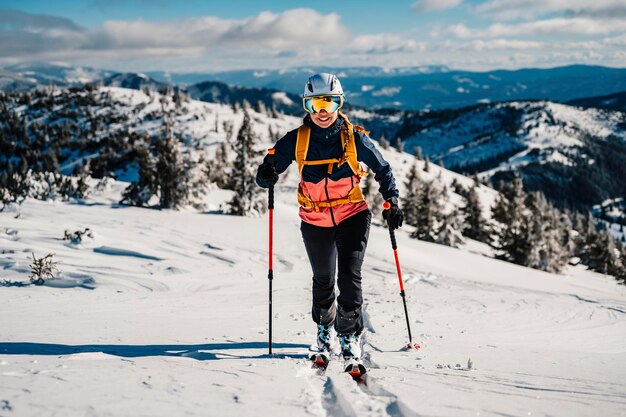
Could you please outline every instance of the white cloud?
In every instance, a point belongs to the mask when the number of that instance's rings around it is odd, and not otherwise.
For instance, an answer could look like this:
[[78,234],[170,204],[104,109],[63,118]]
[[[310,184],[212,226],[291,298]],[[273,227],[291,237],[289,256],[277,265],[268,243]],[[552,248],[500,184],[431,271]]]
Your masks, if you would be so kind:
[[147,22],[142,20],[126,21],[107,21],[97,32],[97,40],[105,46],[130,49],[156,46],[165,47],[185,47],[189,45],[201,46],[207,49],[217,46],[244,48],[299,49],[304,45],[344,40],[349,37],[349,31],[341,24],[339,16],[334,13],[323,15],[311,9],[293,9],[281,13],[263,12],[257,16],[240,20],[228,20],[210,16],[160,22]]
[[411,8],[421,12],[425,12],[441,10],[445,10],[453,8],[459,5],[463,0],[419,0],[411,5]]
[[566,52],[553,52],[548,55],[549,60],[553,62],[576,62],[580,63],[591,62],[597,62],[605,58],[604,56],[594,51],[570,51]]
[[162,69],[184,72],[252,68],[275,68],[299,66],[348,66],[375,65],[387,67],[426,65],[445,65],[453,68],[481,70],[527,66],[552,66],[565,63],[585,62],[606,65],[619,65],[625,61],[616,51],[626,45],[626,34],[619,19],[580,17],[553,17],[536,21],[501,23],[486,26],[469,27],[462,24],[436,29],[428,43],[399,34],[387,33],[352,35],[337,14],[322,14],[312,9],[296,9],[278,13],[265,12],[245,19],[226,19],[210,16],[154,22],[141,20],[110,21],[93,28],[82,27],[67,19],[19,12],[0,11],[0,66],[23,62],[61,60],[74,64],[129,71],[145,71],[149,69]]
[[604,38],[602,41],[603,44],[611,46],[626,46],[626,33],[623,33],[623,34],[613,37],[608,38]]
[[580,50],[593,50],[605,48],[606,46],[599,42],[595,41],[567,41],[565,42],[556,42],[550,45],[554,49]]
[[66,19],[52,17],[42,20],[25,13],[21,15],[24,25],[1,25],[15,16],[0,12],[0,64],[56,59],[78,62],[82,65],[103,65],[110,68],[112,62],[128,71],[140,66],[142,70],[154,65],[171,69],[184,66],[184,62],[211,62],[219,68],[272,66],[289,64],[298,65],[314,61],[368,63],[372,56],[408,55],[427,50],[427,44],[393,34],[384,33],[363,35],[354,37],[342,23],[339,15],[332,13],[325,15],[311,9],[294,9],[278,13],[264,12],[246,19],[232,20],[210,16],[162,21],[128,20],[111,20],[93,28],[83,28]]
[[616,60],[620,60],[622,63],[622,65],[626,65],[626,51],[620,50],[618,51],[617,51],[613,54],[613,58]]
[[626,16],[626,3],[622,0],[489,0],[475,7],[477,13],[501,20],[524,19],[531,19],[551,13],[558,13],[573,16],[604,17],[622,17]]
[[624,23],[618,19],[607,19],[601,20],[585,18],[554,18],[516,24],[505,24],[499,23],[493,24],[483,29],[472,29],[461,24],[449,26],[445,32],[458,38],[483,38],[520,36],[553,35],[607,35],[613,33],[624,31]]
[[427,48],[425,43],[403,38],[397,35],[385,34],[374,34],[372,35],[364,35],[354,38],[347,48],[349,52],[362,52],[370,54],[385,54],[390,53],[405,52],[409,53],[414,52],[424,52]]
[[516,40],[498,39],[494,39],[492,40],[477,40],[467,43],[459,45],[458,48],[462,50],[482,51],[485,50],[514,50],[537,49],[545,46],[545,44],[541,42]]
[[[341,24],[339,15],[332,13],[324,15],[312,9],[295,9],[277,13],[265,12],[250,18],[238,20],[221,19],[213,16],[152,22],[142,20],[108,21],[93,29],[82,28],[68,20],[49,16],[40,16],[20,13],[16,24],[14,12],[0,12],[0,56],[23,55],[37,53],[46,54],[52,51],[73,56],[77,51],[91,51],[95,54],[115,51],[122,54],[147,55],[162,53],[166,55],[190,51],[195,54],[222,48],[233,48],[274,54],[278,51],[287,50],[297,51],[312,45],[348,40],[351,36],[347,28]],[[12,20],[12,24],[2,26],[1,23]]]

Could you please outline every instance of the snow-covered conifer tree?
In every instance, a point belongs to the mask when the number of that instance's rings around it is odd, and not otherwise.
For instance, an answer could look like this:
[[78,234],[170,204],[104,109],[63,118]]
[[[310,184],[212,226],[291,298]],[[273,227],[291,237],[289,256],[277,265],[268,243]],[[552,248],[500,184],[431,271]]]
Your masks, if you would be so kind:
[[402,196],[402,203],[401,207],[403,211],[405,224],[412,226],[417,226],[417,219],[418,217],[417,212],[420,201],[421,189],[422,183],[419,174],[416,161],[414,162],[409,172],[405,184],[404,182],[405,190]]
[[397,137],[395,142],[394,145],[395,149],[399,152],[402,153],[404,150],[404,144],[401,139],[400,137]]
[[417,146],[414,150],[414,153],[415,157],[419,160],[424,160],[423,153],[421,146]]
[[437,233],[436,242],[445,245],[453,247],[459,247],[464,243],[464,239],[462,235],[462,226],[463,220],[459,211],[453,208],[449,213],[443,215],[441,224]]
[[579,213],[575,215],[573,224],[577,234],[574,240],[574,246],[573,255],[579,257],[582,264],[589,265],[589,252],[590,248],[598,238],[598,235],[595,220],[591,212],[587,212],[586,215]]
[[389,149],[390,145],[389,141],[386,138],[384,134],[380,136],[379,143],[381,147],[381,148],[386,150]]
[[558,212],[548,203],[543,194],[535,192],[530,194],[526,200],[531,214],[529,218],[530,223],[529,238],[530,247],[526,264],[528,266],[550,272],[561,272],[571,255],[568,247],[564,245],[562,240],[563,228]]
[[258,100],[255,105],[254,110],[258,113],[265,115],[267,115],[268,114],[267,109],[263,101],[262,100]]
[[155,174],[159,188],[159,203],[162,208],[177,208],[190,202],[191,188],[190,174],[193,167],[190,159],[183,157],[178,139],[173,136],[168,122],[165,122],[162,134],[162,138],[157,142],[156,150],[157,156]]
[[214,157],[205,164],[205,174],[209,182],[212,182],[216,184],[218,188],[227,189],[231,189],[230,183],[232,179],[230,163],[228,159],[229,149],[226,142],[221,142],[217,148]]
[[443,219],[443,209],[445,205],[446,196],[437,181],[432,180],[430,181],[424,181],[420,189],[416,211],[417,216],[415,225],[416,229],[411,233],[410,237],[433,242],[437,241],[437,233],[441,227],[441,223]]
[[463,221],[463,235],[475,240],[486,242],[488,241],[488,233],[486,229],[487,222],[483,215],[483,210],[478,191],[478,185],[474,184],[463,196],[465,199],[465,203],[461,209]]
[[256,185],[255,181],[256,173],[256,168],[260,162],[260,158],[261,152],[256,149],[257,138],[252,128],[250,116],[247,110],[244,110],[244,116],[242,125],[233,144],[234,155],[234,159],[231,172],[232,172],[231,184],[235,194],[229,204],[229,213],[240,216],[262,212],[264,206],[263,202],[260,198],[260,189]]
[[148,144],[142,143],[135,150],[137,156],[135,161],[138,166],[138,180],[132,183],[123,191],[120,203],[138,206],[147,206],[151,197],[157,193],[158,189],[155,172],[155,161]]
[[603,273],[614,275],[621,266],[621,262],[619,258],[619,252],[616,247],[615,242],[609,231],[603,230],[598,233],[596,238],[589,248],[588,257],[588,265],[590,269]]
[[530,215],[529,211],[525,208],[525,201],[526,195],[523,189],[522,178],[516,177],[513,181],[502,186],[498,195],[494,206],[492,210],[495,223],[494,228],[494,238],[492,245],[497,252],[497,257],[501,259],[521,265],[528,265],[528,258],[531,249],[529,219]]

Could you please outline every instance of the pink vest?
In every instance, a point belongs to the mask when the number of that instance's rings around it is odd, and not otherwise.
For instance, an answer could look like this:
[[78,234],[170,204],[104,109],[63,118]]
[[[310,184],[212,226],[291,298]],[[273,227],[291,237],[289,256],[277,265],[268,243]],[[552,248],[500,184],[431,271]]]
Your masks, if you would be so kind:
[[[333,207],[319,208],[320,210],[300,208],[299,214],[302,220],[307,223],[323,227],[332,227],[339,224],[345,219],[355,214],[368,209],[368,204],[364,201],[356,203],[339,204]],[[338,199],[346,197],[355,184],[359,182],[358,176],[353,176],[340,179],[336,181],[326,178],[317,183],[307,182],[301,180],[301,186],[304,193],[311,197],[311,201],[325,201]]]

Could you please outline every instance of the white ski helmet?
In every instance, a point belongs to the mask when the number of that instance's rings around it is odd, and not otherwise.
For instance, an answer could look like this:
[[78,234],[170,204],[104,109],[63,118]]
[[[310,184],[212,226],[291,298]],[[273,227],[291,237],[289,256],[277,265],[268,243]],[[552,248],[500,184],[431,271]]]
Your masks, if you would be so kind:
[[303,98],[324,95],[339,95],[343,96],[343,90],[340,81],[334,74],[326,73],[319,73],[310,77],[305,85],[303,96]]

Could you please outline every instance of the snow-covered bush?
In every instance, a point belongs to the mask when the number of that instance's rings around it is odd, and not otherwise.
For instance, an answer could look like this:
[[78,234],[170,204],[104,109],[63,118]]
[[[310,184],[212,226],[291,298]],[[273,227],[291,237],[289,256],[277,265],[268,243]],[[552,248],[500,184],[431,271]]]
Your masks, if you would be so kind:
[[83,236],[86,236],[90,238],[94,237],[93,231],[89,228],[85,228],[83,231],[77,230],[71,233],[69,230],[65,230],[63,240],[69,240],[73,244],[77,244],[82,243]]
[[34,253],[32,253],[33,261],[30,265],[31,270],[31,274],[30,279],[33,284],[38,285],[43,285],[45,281],[54,277],[54,273],[58,271],[57,264],[59,263],[52,260],[54,254],[50,253],[44,257],[40,258],[35,257]]

